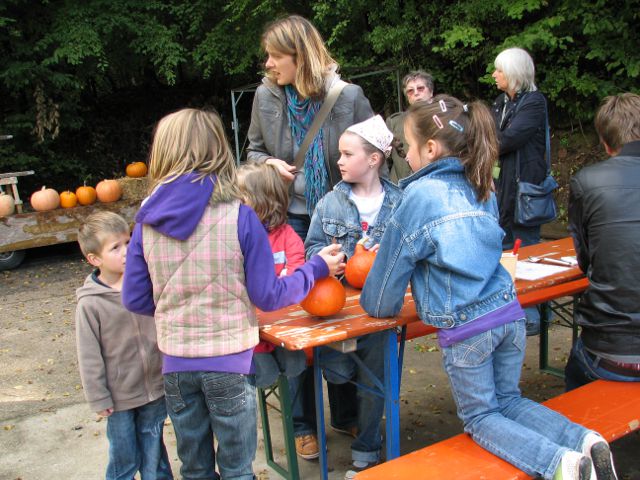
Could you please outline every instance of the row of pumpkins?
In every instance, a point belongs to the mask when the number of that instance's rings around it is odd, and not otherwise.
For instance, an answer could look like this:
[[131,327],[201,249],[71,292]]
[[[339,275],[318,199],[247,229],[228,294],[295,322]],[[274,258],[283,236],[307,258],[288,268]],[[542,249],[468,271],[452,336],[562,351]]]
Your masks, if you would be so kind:
[[[42,189],[33,193],[30,199],[30,203],[33,209],[37,211],[46,211],[55,209],[59,207],[66,208],[73,208],[79,204],[84,206],[93,204],[97,200],[103,203],[107,203],[116,201],[120,199],[122,195],[122,189],[120,183],[115,180],[103,180],[94,187],[85,185],[77,188],[75,192],[65,191],[59,194],[56,190],[43,186]],[[15,210],[15,204],[12,196],[0,192],[0,217],[7,216],[13,214]],[[128,177],[144,177],[147,173],[147,167],[145,163],[141,162],[135,162],[130,164],[126,168],[126,173]]]
[[122,195],[122,189],[118,181],[110,179],[101,181],[94,187],[85,185],[77,188],[75,193],[71,191],[64,191],[59,194],[56,190],[43,186],[42,189],[33,193],[30,199],[30,203],[33,209],[37,211],[46,211],[55,209],[59,207],[66,208],[71,208],[75,207],[79,204],[84,206],[93,204],[97,200],[104,203],[114,202],[120,199]]
[[[317,281],[305,299],[300,304],[304,310],[313,315],[322,317],[334,315],[340,311],[344,306],[346,302],[346,291],[342,283],[333,276],[330,276]],[[364,285],[366,279],[375,259],[376,253],[368,250],[360,243],[355,246],[354,254],[347,262],[344,274],[347,281],[351,286],[361,289]]]

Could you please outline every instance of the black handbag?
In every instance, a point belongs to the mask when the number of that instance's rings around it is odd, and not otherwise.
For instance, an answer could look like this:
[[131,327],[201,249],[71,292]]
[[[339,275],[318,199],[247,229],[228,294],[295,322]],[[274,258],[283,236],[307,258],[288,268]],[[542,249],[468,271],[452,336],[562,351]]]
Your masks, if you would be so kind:
[[514,223],[520,226],[530,227],[537,226],[553,221],[557,216],[557,209],[553,193],[559,186],[551,174],[550,147],[550,137],[546,101],[545,99],[545,123],[546,145],[547,173],[546,177],[541,184],[536,184],[520,181],[520,156],[518,151],[516,162],[516,180],[517,184]]

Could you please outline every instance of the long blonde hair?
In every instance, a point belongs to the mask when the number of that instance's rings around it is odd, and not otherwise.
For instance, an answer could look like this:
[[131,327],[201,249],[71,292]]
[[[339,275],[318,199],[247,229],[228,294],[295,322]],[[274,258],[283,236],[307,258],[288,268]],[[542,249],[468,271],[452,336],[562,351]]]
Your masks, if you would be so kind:
[[269,232],[286,223],[289,200],[288,187],[275,167],[265,163],[248,163],[238,168],[238,180],[243,202],[252,207],[259,219],[266,227]]
[[168,183],[187,173],[198,173],[197,181],[211,175],[216,175],[216,183],[212,201],[224,202],[241,197],[237,185],[235,161],[224,132],[220,118],[216,112],[187,108],[163,117],[157,124],[150,152],[149,166],[150,192],[160,185]]
[[[304,98],[312,97],[317,98],[325,95],[325,79],[329,73],[336,70],[339,65],[331,56],[320,34],[313,24],[303,17],[296,15],[292,15],[273,22],[266,27],[262,37],[262,47],[265,51],[270,50],[283,54],[292,55],[297,66],[294,86],[300,95]],[[267,70],[267,77],[276,82]]]
[[439,95],[434,98],[432,103],[416,102],[409,107],[405,126],[409,126],[417,141],[421,146],[431,139],[441,142],[451,155],[459,157],[464,165],[466,177],[474,188],[479,201],[487,201],[493,188],[492,169],[499,153],[497,134],[495,123],[487,106],[478,100],[466,106],[459,99],[446,95]]

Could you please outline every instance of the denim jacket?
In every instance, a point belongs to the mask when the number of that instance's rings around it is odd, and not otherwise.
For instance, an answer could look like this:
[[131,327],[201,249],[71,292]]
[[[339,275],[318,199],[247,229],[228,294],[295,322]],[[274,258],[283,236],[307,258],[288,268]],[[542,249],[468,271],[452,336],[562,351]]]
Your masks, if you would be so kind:
[[[311,220],[305,243],[306,255],[308,259],[324,247],[335,241],[342,245],[342,250],[348,257],[352,256],[357,242],[363,237],[363,233],[358,210],[354,202],[348,198],[351,191],[351,184],[341,181],[318,202]],[[380,178],[385,194],[384,199],[374,225],[370,226],[367,234],[373,241],[370,246],[380,242],[388,220],[395,206],[400,202],[401,192],[397,186],[388,180]]]
[[447,157],[428,165],[399,183],[404,195],[387,223],[376,259],[362,291],[360,302],[365,311],[376,317],[389,317],[397,315],[402,308],[409,280],[418,313],[423,321],[438,328],[450,328],[462,325],[511,302],[516,299],[515,288],[508,273],[499,263],[502,251],[503,230],[499,226],[496,199],[493,193],[488,201],[479,202],[475,191],[466,178],[463,166],[458,158]]

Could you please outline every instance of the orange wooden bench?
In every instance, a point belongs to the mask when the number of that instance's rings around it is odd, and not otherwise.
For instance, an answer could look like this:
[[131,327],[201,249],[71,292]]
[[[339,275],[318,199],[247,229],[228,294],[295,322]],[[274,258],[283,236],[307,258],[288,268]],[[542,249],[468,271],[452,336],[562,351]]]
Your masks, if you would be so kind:
[[[416,478],[435,479],[455,478],[465,480],[479,479],[502,480],[530,479],[528,475],[484,449],[474,442],[469,435],[463,433],[410,453],[362,472],[356,475],[357,480],[402,479],[412,479]],[[544,405],[565,415],[572,420],[598,432],[610,442],[629,434],[640,427],[640,383],[614,382],[599,380],[546,401]]]

